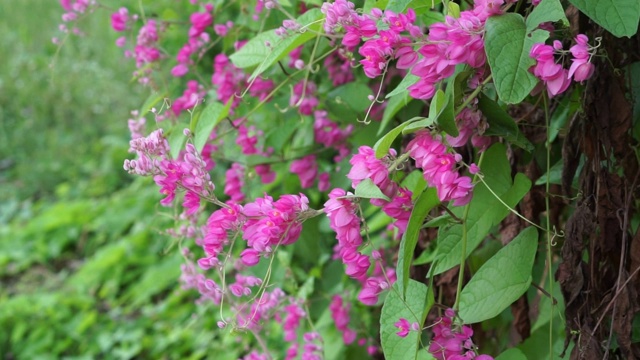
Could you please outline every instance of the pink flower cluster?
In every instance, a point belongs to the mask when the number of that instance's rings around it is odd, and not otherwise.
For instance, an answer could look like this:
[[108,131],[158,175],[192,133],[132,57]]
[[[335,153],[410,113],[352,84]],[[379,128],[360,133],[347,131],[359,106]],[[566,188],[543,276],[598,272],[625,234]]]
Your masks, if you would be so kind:
[[360,302],[366,305],[373,306],[377,305],[380,294],[389,289],[395,282],[397,280],[395,270],[393,267],[387,267],[385,271],[381,262],[382,258],[381,252],[375,249],[372,253],[372,257],[376,260],[373,272],[366,280],[361,281],[363,286],[357,297]]
[[332,53],[324,60],[323,64],[327,71],[330,79],[331,79],[333,86],[337,86],[345,84],[354,81],[354,77],[353,72],[351,67],[351,63],[347,57],[343,53],[344,51],[339,50]]
[[[330,34],[337,32],[342,28],[345,32],[342,43],[349,51],[354,51],[361,41],[365,40],[364,44],[357,51],[364,58],[360,61],[366,75],[371,78],[379,76],[385,70],[390,59],[397,59],[397,68],[408,69],[417,61],[417,55],[413,50],[411,43],[416,39],[423,36],[422,31],[414,23],[417,18],[413,9],[409,9],[406,14],[397,14],[388,10],[384,12],[376,8],[372,9],[371,13],[361,15],[356,12],[354,3],[343,0],[338,0],[333,3],[324,3],[321,10],[326,16],[324,27],[325,31]],[[378,30],[377,21],[381,21],[387,25],[387,30]],[[402,35],[405,31],[409,33],[409,37]]]
[[[214,70],[211,81],[217,92],[217,97],[221,102],[226,103],[229,99],[233,99],[232,110],[239,106],[240,98],[235,95],[240,94],[248,87],[250,96],[259,98],[261,101],[266,99],[274,87],[273,80],[265,80],[259,77],[255,79],[250,83],[248,82],[249,76],[243,70],[236,67],[230,62],[228,57],[224,54],[219,54],[215,56],[213,66]],[[241,44],[236,47],[239,49]]]
[[213,267],[217,267],[220,263],[218,256],[224,251],[224,246],[228,244],[228,240],[229,232],[235,232],[239,231],[245,219],[240,205],[233,203],[229,203],[227,208],[222,208],[212,213],[207,221],[205,229],[205,235],[199,244],[204,249],[205,257],[198,260],[198,264],[200,268],[207,270]]
[[275,288],[272,292],[265,291],[254,301],[249,304],[246,303],[233,306],[236,316],[236,320],[237,326],[241,329],[247,329],[257,331],[261,329],[263,324],[267,321],[274,318],[276,312],[282,307],[283,303],[287,298],[284,292],[279,288]]
[[174,160],[164,159],[160,164],[159,168],[161,173],[153,177],[157,185],[161,187],[160,192],[166,196],[161,202],[162,205],[169,206],[175,197],[175,191],[179,186],[187,190],[187,194],[192,193],[185,200],[183,204],[189,215],[194,213],[199,209],[200,203],[199,196],[210,196],[215,188],[206,169],[206,164],[193,145],[189,143],[186,146],[186,151],[183,155],[183,159]]
[[316,96],[317,87],[315,83],[310,81],[302,80],[293,87],[293,92],[290,98],[289,106],[296,108],[298,108],[299,113],[303,115],[311,115],[320,102]]
[[423,130],[416,133],[415,137],[407,146],[407,150],[416,163],[417,168],[422,168],[424,177],[430,187],[436,187],[440,201],[449,201],[453,200],[453,206],[459,206],[464,205],[471,201],[473,185],[470,178],[466,176],[461,176],[455,166],[460,160],[460,155],[455,156],[448,153],[447,148],[441,141],[441,137],[438,134],[435,138],[428,130]]
[[350,321],[349,311],[351,307],[349,303],[345,303],[343,297],[340,295],[334,295],[330,304],[329,309],[337,329],[342,332],[343,342],[348,345],[354,342],[356,338],[357,334],[354,330],[350,329],[348,325],[349,325]]
[[246,204],[242,210],[247,219],[243,227],[243,237],[247,242],[248,246],[261,253],[269,254],[274,251],[275,246],[282,245],[288,245],[294,243],[298,238],[302,229],[302,225],[297,218],[299,214],[309,209],[308,206],[308,199],[304,194],[298,195],[284,195],[274,202],[272,197],[267,195],[263,198],[258,198],[254,202]]
[[338,124],[329,119],[328,114],[325,110],[316,110],[314,113],[314,141],[317,143],[322,145],[326,148],[334,148],[339,152],[333,159],[336,164],[350,154],[350,149],[347,140],[354,130],[354,126],[350,124],[342,129],[338,126]]
[[455,66],[459,64],[466,64],[474,68],[481,68],[486,62],[483,37],[485,21],[490,16],[500,14],[504,0],[483,0],[474,2],[474,9],[462,11],[458,19],[447,15],[444,23],[436,23],[430,26],[426,44],[421,47],[418,51],[423,57],[418,61],[410,72],[420,78],[416,83],[408,88],[412,97],[419,99],[428,99],[434,96],[437,83],[453,75],[455,70]]
[[353,194],[349,193],[342,189],[336,188],[329,193],[329,199],[324,205],[323,211],[327,214],[330,220],[330,226],[336,233],[336,237],[338,244],[334,250],[342,260],[345,265],[347,265],[346,274],[351,277],[358,280],[364,280],[371,264],[368,256],[361,253],[358,249],[362,242],[362,238],[360,234],[360,218],[357,213],[357,205],[350,199],[346,196],[353,196]]
[[[373,37],[365,41],[358,51],[364,59],[360,61],[367,76],[371,78],[379,76],[385,69],[389,59],[397,59],[396,67],[400,69],[408,69],[416,62],[418,58],[412,47],[413,38],[421,38],[423,35],[421,29],[414,24],[416,17],[413,9],[409,9],[406,14],[396,14],[388,10],[384,12],[384,15],[372,12],[374,17],[380,17],[382,21],[389,25],[389,30],[381,30]],[[410,37],[401,35],[405,31],[409,32]]]
[[373,149],[367,146],[362,146],[358,149],[358,153],[351,158],[350,163],[352,166],[347,176],[352,182],[352,187],[355,189],[362,180],[369,179],[392,201],[387,201],[383,199],[370,199],[371,204],[382,207],[382,210],[389,216],[395,220],[394,225],[399,231],[399,237],[403,234],[407,225],[413,205],[411,199],[412,193],[408,190],[400,187],[393,181],[389,177],[389,167],[393,158],[395,157],[395,150],[390,150],[390,154],[382,159],[377,158]]
[[[133,56],[136,61],[136,67],[141,68],[160,59],[161,55],[160,51],[157,46],[158,38],[158,26],[155,20],[151,19],[144,25],[143,25],[139,31],[137,38],[137,42],[134,48]],[[143,77],[143,83],[145,81]]]
[[245,171],[244,167],[240,164],[234,162],[229,169],[225,172],[225,182],[224,193],[230,197],[233,202],[241,202],[245,199],[245,195],[242,190],[244,183],[244,177]]
[[[62,23],[59,27],[59,30],[65,33],[69,33],[69,28],[64,24],[73,22],[77,20],[79,16],[85,13],[90,10],[96,5],[95,0],[60,0],[60,4],[65,11],[62,16],[63,25]],[[80,30],[74,27],[72,30],[73,33],[77,35],[81,34]],[[53,42],[57,44],[58,39],[54,37]]]
[[419,331],[420,329],[419,325],[417,322],[409,323],[409,321],[405,318],[400,318],[395,324],[394,322],[394,326],[396,326],[399,330],[396,334],[400,337],[406,337],[409,333],[411,331]]
[[383,212],[395,220],[392,225],[398,230],[397,235],[400,238],[406,230],[410,216],[414,206],[412,200],[412,192],[406,188],[400,187],[395,195],[390,202],[385,203],[382,207]]
[[439,318],[433,328],[434,337],[430,344],[428,351],[438,360],[464,360],[468,359],[483,360],[493,360],[493,357],[486,355],[477,355],[476,350],[477,348],[471,339],[473,335],[472,327],[464,325],[460,327],[454,324],[455,312],[453,309],[446,309],[444,317]]
[[303,194],[299,195],[285,195],[274,202],[270,196],[259,198],[243,207],[234,202],[228,202],[227,207],[217,210],[210,216],[205,229],[205,235],[200,245],[203,247],[206,256],[198,261],[199,266],[205,270],[220,264],[218,257],[228,243],[229,232],[234,233],[241,230],[243,239],[247,241],[248,248],[241,252],[240,261],[246,266],[253,266],[258,264],[261,256],[271,254],[276,246],[292,244],[297,240],[302,229],[302,225],[298,220],[298,216],[308,209],[308,200]]
[[564,54],[562,43],[557,40],[553,42],[553,46],[539,43],[533,45],[530,52],[530,56],[536,60],[536,64],[531,69],[532,73],[541,80],[543,81],[546,86],[549,97],[552,97],[565,91],[571,83],[571,79],[580,82],[587,80],[593,75],[594,69],[594,65],[590,62],[591,54],[591,50],[588,45],[588,36],[580,34],[575,37],[576,44],[570,48],[569,52],[573,55],[572,64],[568,71],[561,64],[556,62],[555,57],[556,53]]
[[[371,179],[374,184],[381,190],[383,194],[392,199],[398,190],[398,185],[389,178],[388,164],[376,157],[375,152],[371,147],[365,146],[358,147],[358,153],[351,158],[350,163],[352,167],[346,177],[352,181],[352,187],[355,189],[364,179]],[[372,204],[380,206],[386,203],[381,199],[372,199]],[[395,150],[391,149],[390,154],[391,158],[396,156]]]
[[488,126],[487,122],[483,120],[483,115],[474,105],[472,108],[468,107],[463,109],[456,117],[456,124],[459,131],[459,134],[456,138],[446,134],[446,139],[449,145],[453,147],[462,147],[471,139],[472,145],[480,151],[483,151],[487,149],[491,143],[491,138],[483,136],[482,133]]
[[180,281],[184,290],[195,289],[202,295],[195,303],[202,304],[207,301],[210,301],[217,305],[221,304],[222,295],[222,291],[216,282],[210,279],[206,278],[203,274],[199,273],[193,263],[181,264],[181,272]]
[[149,134],[147,137],[137,136],[130,141],[130,152],[135,152],[137,156],[136,160],[125,159],[124,163],[124,169],[130,173],[145,176],[154,175],[158,173],[160,166],[160,161],[169,153],[169,145],[165,137],[162,129],[158,129]]
[[194,108],[198,103],[202,103],[204,98],[206,94],[204,87],[195,80],[191,80],[187,82],[187,87],[184,92],[183,95],[176,99],[171,106],[171,110],[175,117],[184,111]]
[[115,12],[111,15],[111,25],[115,32],[122,32],[128,30],[129,26],[130,16],[129,18],[128,8],[122,7]]
[[283,312],[285,313],[285,317],[283,321],[283,329],[285,334],[284,339],[285,341],[290,342],[296,340],[297,336],[296,332],[300,325],[302,318],[306,316],[306,312],[304,310],[299,304],[294,302],[288,305],[283,308]]
[[178,52],[176,59],[178,63],[171,71],[172,76],[177,77],[184,76],[189,70],[189,66],[193,64],[191,56],[201,50],[210,40],[209,34],[204,31],[213,24],[213,17],[211,13],[213,10],[213,5],[209,4],[205,4],[205,11],[191,14],[190,19],[191,26],[188,32],[188,41]]
[[316,162],[316,155],[308,155],[302,158],[292,161],[290,168],[290,172],[299,176],[302,188],[308,188],[313,186],[315,180],[318,172],[318,166]]

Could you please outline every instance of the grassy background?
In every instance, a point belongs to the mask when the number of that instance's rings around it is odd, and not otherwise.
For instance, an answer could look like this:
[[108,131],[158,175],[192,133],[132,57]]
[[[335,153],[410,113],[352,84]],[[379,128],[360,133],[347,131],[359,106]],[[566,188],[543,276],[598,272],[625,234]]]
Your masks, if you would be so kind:
[[135,92],[136,85],[131,83],[132,64],[124,59],[120,50],[113,45],[116,35],[110,28],[108,11],[97,12],[80,23],[88,38],[69,37],[56,57],[57,47],[51,41],[52,36],[65,36],[56,31],[62,11],[56,0],[0,0],[0,126],[0,359],[42,359],[219,358],[222,353],[233,359],[237,354],[216,347],[228,347],[227,339],[216,340],[211,317],[203,315],[212,308],[197,308],[193,303],[196,293],[182,291],[177,281],[182,260],[179,253],[159,230],[167,227],[169,219],[159,216],[157,206],[160,196],[147,179],[134,179],[121,169],[126,156],[129,136],[126,121],[130,112],[142,103],[144,96]]

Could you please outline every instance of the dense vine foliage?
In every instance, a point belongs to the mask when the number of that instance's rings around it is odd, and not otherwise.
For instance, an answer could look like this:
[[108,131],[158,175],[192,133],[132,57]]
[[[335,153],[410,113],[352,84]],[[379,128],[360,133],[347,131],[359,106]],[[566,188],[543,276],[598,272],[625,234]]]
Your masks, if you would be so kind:
[[[561,258],[555,246],[565,238],[564,223],[551,203],[561,170],[552,165],[560,158],[561,131],[578,112],[584,87],[598,71],[593,58],[605,56],[602,37],[579,33],[560,0],[403,1],[216,1],[141,1],[136,4],[104,4],[91,0],[62,0],[64,35],[83,34],[76,21],[89,13],[108,9],[113,30],[122,34],[116,43],[131,64],[134,82],[151,93],[140,109],[130,112],[130,158],[124,161],[124,171],[152,178],[175,225],[165,231],[183,255],[181,286],[201,293],[199,303],[209,308],[221,331],[239,339],[232,356],[248,359],[319,359],[381,357],[392,359],[491,359],[554,358],[568,349],[564,342],[574,329],[564,327],[563,304],[554,274]],[[599,1],[573,1],[573,5],[615,36],[636,36],[640,5],[630,0],[614,5],[627,13],[614,18],[601,15]],[[622,353],[631,354],[631,345],[620,343]],[[574,354],[584,352],[579,339]],[[537,305],[530,318],[528,303]],[[528,338],[547,344],[536,347]]]

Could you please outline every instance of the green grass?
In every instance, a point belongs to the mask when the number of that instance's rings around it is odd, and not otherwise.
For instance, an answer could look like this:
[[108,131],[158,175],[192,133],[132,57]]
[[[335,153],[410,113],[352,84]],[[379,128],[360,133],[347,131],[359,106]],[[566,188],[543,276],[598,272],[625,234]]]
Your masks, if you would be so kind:
[[0,51],[3,55],[0,68],[0,202],[4,202],[51,196],[63,184],[62,191],[76,196],[86,190],[94,194],[104,194],[125,183],[128,177],[122,171],[116,171],[126,153],[128,134],[126,122],[129,111],[139,106],[138,96],[131,96],[136,86],[130,83],[132,64],[124,59],[120,50],[113,45],[117,34],[110,30],[108,12],[99,10],[79,24],[88,38],[68,37],[60,51],[51,41],[52,36],[65,37],[57,29],[62,11],[56,0],[28,0],[20,1],[0,0]]
[[180,290],[178,279],[182,259],[171,239],[159,232],[171,225],[167,216],[158,216],[160,195],[150,179],[134,179],[122,169],[123,160],[128,157],[128,114],[145,100],[138,86],[130,81],[133,66],[113,44],[117,35],[110,29],[108,11],[97,12],[80,23],[88,38],[69,37],[59,52],[50,37],[64,35],[56,31],[62,11],[56,0],[0,0],[0,184],[0,359],[140,359],[207,358],[208,354],[225,354],[233,358],[239,354],[222,350],[230,345],[216,339],[214,319],[206,314],[211,308],[195,307],[196,292]]

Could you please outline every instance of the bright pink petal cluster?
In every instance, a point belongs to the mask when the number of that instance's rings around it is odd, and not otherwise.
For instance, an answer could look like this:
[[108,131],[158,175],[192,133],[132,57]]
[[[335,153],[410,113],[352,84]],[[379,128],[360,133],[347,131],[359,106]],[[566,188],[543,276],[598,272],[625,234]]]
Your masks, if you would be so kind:
[[435,94],[436,88],[435,84],[453,75],[457,64],[466,64],[474,68],[482,68],[486,61],[483,37],[485,20],[490,16],[502,13],[500,6],[505,2],[501,0],[486,0],[484,1],[475,1],[474,9],[461,12],[459,18],[447,16],[445,22],[432,24],[429,29],[428,42],[419,49],[422,59],[418,61],[412,69],[411,73],[421,78],[416,83],[408,88],[412,97],[420,99],[429,99]]
[[122,7],[115,12],[111,15],[111,24],[113,29],[117,32],[122,32],[128,29],[128,25],[129,19],[128,8]]
[[[218,100],[224,103],[232,99],[232,109],[234,109],[240,104],[240,97],[235,95],[244,92],[250,84],[248,91],[250,96],[255,97],[261,100],[265,100],[273,89],[274,85],[272,80],[266,80],[259,77],[250,82],[248,81],[249,77],[243,70],[238,68],[233,65],[225,54],[219,54],[215,56],[213,66],[214,70],[211,81],[215,88],[217,93]],[[238,44],[237,49],[241,48],[242,44]]]
[[308,155],[302,158],[292,161],[290,168],[290,172],[299,176],[302,188],[307,188],[312,187],[314,183],[317,176],[318,170],[318,166],[316,162],[316,155]]
[[203,274],[199,273],[193,263],[181,264],[181,273],[180,280],[182,289],[186,290],[191,289],[196,289],[202,295],[195,303],[201,304],[210,301],[216,305],[220,305],[222,298],[222,291],[219,285],[214,280],[206,278]]
[[563,49],[563,44],[559,41],[554,41],[552,46],[540,43],[534,44],[530,51],[530,56],[536,60],[536,64],[531,69],[532,73],[541,80],[543,81],[546,86],[549,97],[552,97],[565,91],[569,87],[572,78],[576,81],[581,82],[586,80],[592,76],[595,68],[593,64],[590,62],[591,54],[588,44],[588,36],[580,34],[575,37],[576,44],[570,48],[569,52],[573,55],[572,64],[569,70],[566,70],[561,63],[557,63],[555,57],[556,53],[566,53]]
[[330,220],[330,226],[336,233],[336,237],[338,244],[335,250],[338,255],[347,266],[346,273],[349,276],[356,279],[365,279],[370,265],[369,257],[359,252],[358,247],[362,242],[362,238],[360,234],[360,218],[357,214],[357,206],[346,196],[353,195],[342,189],[336,188],[329,193],[329,199],[325,204],[323,211],[327,214]]
[[574,80],[578,82],[582,82],[590,78],[594,74],[595,66],[590,62],[591,56],[588,44],[588,37],[583,34],[578,34],[575,39],[576,44],[570,48],[570,51],[573,56],[571,68],[569,68],[568,75],[569,78],[573,77]]
[[399,318],[399,320],[395,323],[394,324],[398,329],[399,331],[395,334],[398,336],[403,338],[407,336],[411,330],[415,331],[419,330],[419,326],[417,322],[411,323],[405,318]]
[[224,193],[229,196],[232,201],[237,202],[241,202],[245,199],[245,195],[242,190],[244,183],[244,175],[245,171],[244,166],[238,163],[233,163],[230,168],[226,171],[225,176],[226,181],[225,182]]
[[391,200],[393,201],[385,203],[382,207],[383,212],[395,220],[392,225],[398,229],[398,237],[402,236],[406,230],[410,216],[414,206],[412,200],[412,192],[405,188],[399,188],[395,196]]
[[354,77],[353,72],[350,61],[348,59],[343,53],[343,52],[339,50],[330,54],[324,61],[323,64],[327,71],[330,79],[331,79],[333,86],[337,86],[345,84],[354,81]]
[[298,220],[298,215],[308,209],[308,199],[302,194],[298,195],[284,195],[274,202],[270,196],[256,199],[255,201],[244,206],[244,214],[247,220],[243,226],[243,237],[247,242],[248,246],[261,253],[271,254],[277,245],[288,245],[294,243],[298,238],[302,229],[302,225]]
[[456,124],[459,131],[459,134],[456,138],[446,134],[446,139],[448,144],[453,147],[463,147],[471,138],[472,145],[480,151],[483,151],[487,149],[491,143],[491,138],[481,135],[488,126],[487,123],[484,119],[482,114],[475,106],[464,108],[456,117]]
[[317,87],[315,83],[310,81],[300,80],[293,88],[293,92],[290,98],[289,105],[292,107],[298,108],[299,113],[303,115],[311,115],[319,104],[319,100],[316,96]]
[[[391,198],[397,193],[397,184],[389,178],[388,163],[376,157],[375,150],[367,146],[362,146],[358,148],[358,153],[353,156],[350,161],[352,167],[347,176],[352,182],[352,186],[354,190],[363,179],[371,179],[374,184],[381,190],[383,194]],[[382,201],[371,201],[375,205],[383,205]],[[390,156],[395,157],[395,152],[392,148]]]
[[357,334],[354,330],[349,328],[350,318],[349,312],[351,307],[349,303],[345,303],[343,297],[340,295],[334,295],[330,304],[329,309],[337,329],[342,332],[343,342],[348,345],[354,342],[356,338]]
[[445,311],[445,316],[438,319],[433,327],[434,337],[430,344],[428,351],[438,360],[443,360],[456,359],[463,360],[467,359],[486,360],[493,360],[493,357],[486,355],[477,355],[475,346],[471,338],[473,335],[472,327],[464,325],[460,327],[454,324],[455,312],[452,308]]
[[160,164],[161,160],[165,158],[169,152],[169,146],[168,142],[164,136],[162,129],[158,129],[149,134],[147,137],[138,136],[130,141],[130,152],[135,152],[137,156],[136,160],[125,159],[124,164],[124,169],[130,173],[145,176],[154,175],[159,172]]
[[344,128],[340,128],[338,124],[329,119],[327,111],[323,110],[316,110],[314,113],[314,141],[317,143],[322,145],[326,148],[333,148],[339,152],[334,158],[334,162],[337,163],[346,157],[350,152],[350,147],[347,140],[352,133],[354,129],[353,125],[349,124]]
[[[530,56],[535,59],[537,63],[532,69],[533,74],[545,83],[549,97],[552,97],[565,91],[569,86],[571,82],[569,78],[567,70],[563,68],[562,64],[556,63],[554,54],[555,52],[554,47],[543,44],[534,44],[530,52]],[[555,47],[559,47],[558,50],[562,50],[562,44],[558,41],[553,43]]]
[[448,153],[447,148],[441,141],[441,137],[438,134],[435,138],[428,130],[423,130],[418,132],[413,140],[407,145],[407,150],[412,158],[416,161],[416,166],[422,169],[424,177],[430,187],[436,187],[440,201],[453,201],[453,206],[459,206],[464,205],[471,201],[473,185],[469,177],[460,175],[456,167],[456,165],[459,159],[455,156]]
[[240,205],[233,203],[229,203],[228,207],[217,210],[211,214],[205,227],[205,234],[200,244],[205,252],[205,257],[198,260],[199,267],[205,270],[218,266],[220,262],[218,256],[223,252],[224,246],[228,244],[228,240],[229,232],[237,232],[240,228],[245,219]]
[[204,87],[194,80],[187,81],[187,87],[184,92],[183,95],[176,99],[171,106],[171,110],[174,115],[177,116],[184,111],[194,108],[197,104],[202,102],[206,94]]

